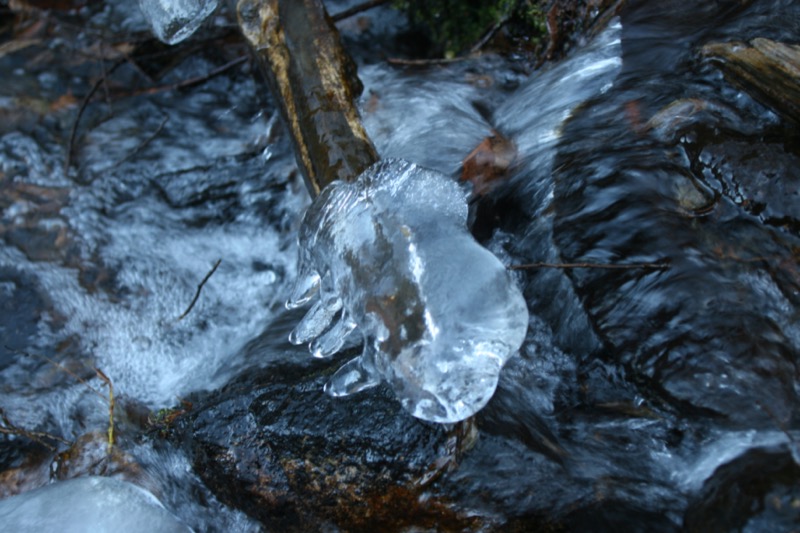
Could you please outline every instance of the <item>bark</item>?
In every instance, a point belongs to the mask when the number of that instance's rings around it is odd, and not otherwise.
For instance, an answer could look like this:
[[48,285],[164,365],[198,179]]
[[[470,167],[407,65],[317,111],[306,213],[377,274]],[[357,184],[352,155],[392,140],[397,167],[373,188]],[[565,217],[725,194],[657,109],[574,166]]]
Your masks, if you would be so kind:
[[239,24],[244,35],[254,49],[294,142],[297,161],[312,197],[329,183],[337,179],[352,180],[379,158],[361,122],[355,103],[361,89],[353,62],[342,47],[338,32],[320,0],[238,0]]

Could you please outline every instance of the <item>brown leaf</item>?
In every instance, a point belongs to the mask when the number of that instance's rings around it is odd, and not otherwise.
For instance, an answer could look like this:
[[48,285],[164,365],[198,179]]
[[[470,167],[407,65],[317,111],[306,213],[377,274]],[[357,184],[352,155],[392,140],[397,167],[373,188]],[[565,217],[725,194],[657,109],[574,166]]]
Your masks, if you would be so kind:
[[494,131],[492,135],[486,138],[464,159],[461,181],[471,181],[475,194],[484,195],[494,188],[507,174],[508,169],[516,158],[517,150],[513,142]]

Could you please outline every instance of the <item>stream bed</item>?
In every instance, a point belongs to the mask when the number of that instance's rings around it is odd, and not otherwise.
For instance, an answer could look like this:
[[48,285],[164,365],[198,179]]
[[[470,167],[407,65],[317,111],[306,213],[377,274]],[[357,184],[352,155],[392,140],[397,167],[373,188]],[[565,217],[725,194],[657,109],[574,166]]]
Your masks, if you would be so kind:
[[[304,312],[283,307],[296,275],[296,233],[309,200],[286,134],[266,88],[223,9],[174,53],[152,40],[134,2],[114,2],[1,16],[30,18],[14,49],[0,44],[0,404],[0,517],[17,495],[75,478],[106,476],[142,487],[172,518],[196,531],[788,531],[800,523],[799,375],[800,326],[800,135],[791,116],[735,83],[703,51],[708,44],[763,39],[795,45],[800,34],[800,5],[790,0],[623,2],[618,14],[576,41],[563,59],[536,68],[524,58],[485,54],[441,65],[392,63],[405,24],[386,7],[339,25],[365,87],[360,102],[364,123],[381,156],[402,158],[458,179],[468,153],[496,133],[514,143],[517,155],[497,184],[470,204],[473,235],[513,270],[531,315],[521,352],[506,363],[493,399],[473,419],[452,426],[422,422],[406,413],[385,385],[338,399],[321,391],[332,372],[361,350],[354,346],[331,360],[316,360],[287,337]],[[115,447],[108,450],[109,382],[113,385]],[[356,2],[328,2],[332,13]],[[123,521],[116,530],[137,530]]]

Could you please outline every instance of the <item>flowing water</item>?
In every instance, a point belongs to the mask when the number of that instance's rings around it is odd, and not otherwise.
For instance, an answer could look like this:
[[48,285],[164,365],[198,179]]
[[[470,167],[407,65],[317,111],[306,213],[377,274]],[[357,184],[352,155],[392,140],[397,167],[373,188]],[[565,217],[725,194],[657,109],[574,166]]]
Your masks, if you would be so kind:
[[[629,269],[530,267],[515,273],[532,314],[526,341],[503,371],[495,397],[476,418],[481,437],[456,468],[428,486],[428,493],[492,523],[529,530],[532,523],[552,523],[571,530],[780,529],[797,519],[797,434],[800,277],[798,273],[800,157],[795,127],[732,85],[698,51],[707,42],[764,37],[792,42],[800,33],[800,12],[793,1],[757,2],[632,2],[598,34],[576,45],[566,60],[531,73],[524,62],[489,55],[446,65],[401,68],[376,59],[362,44],[386,33],[387,17],[374,19],[372,30],[343,22],[365,86],[361,102],[365,124],[382,157],[400,157],[457,177],[464,157],[494,130],[511,139],[519,151],[505,182],[473,204],[474,233],[506,264],[593,263],[645,266]],[[0,404],[8,423],[73,440],[107,430],[106,387],[95,367],[114,383],[118,447],[127,455],[100,473],[96,464],[70,467],[24,437],[7,435],[0,440],[0,463],[6,472],[22,472],[21,481],[3,487],[3,496],[76,475],[111,473],[147,488],[173,513],[196,530],[251,531],[260,527],[253,519],[215,500],[181,448],[143,432],[156,413],[274,363],[290,364],[306,355],[284,341],[295,317],[282,309],[295,276],[296,232],[307,199],[287,137],[255,71],[243,63],[197,85],[173,86],[224,65],[242,51],[228,36],[223,16],[205,28],[221,45],[186,54],[160,78],[120,59],[125,39],[147,28],[134,7],[123,2],[56,15],[27,47],[0,57],[4,79],[0,87],[0,310]],[[109,77],[83,115],[69,156],[71,130],[82,96],[102,75]],[[752,496],[726,497],[726,489],[760,480]],[[183,318],[204,276],[222,259]],[[786,466],[770,477],[757,478],[777,463]],[[131,94],[143,86],[166,88]]]

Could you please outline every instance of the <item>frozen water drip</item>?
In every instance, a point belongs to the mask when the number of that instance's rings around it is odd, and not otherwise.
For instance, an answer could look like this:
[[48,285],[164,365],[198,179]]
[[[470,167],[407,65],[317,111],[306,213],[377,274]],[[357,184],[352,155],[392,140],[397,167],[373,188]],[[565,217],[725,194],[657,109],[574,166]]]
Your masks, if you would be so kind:
[[446,424],[462,420],[481,410],[494,393],[502,366],[521,346],[528,327],[528,311],[522,294],[501,262],[473,239],[467,229],[467,197],[458,184],[443,174],[397,159],[387,159],[373,165],[353,182],[334,182],[325,188],[305,213],[299,234],[300,252],[298,279],[286,307],[295,308],[314,300],[311,308],[289,337],[294,344],[310,343],[312,355],[325,358],[339,351],[352,331],[359,331],[363,338],[363,353],[341,367],[324,387],[332,396],[346,396],[386,380],[404,407],[417,418]]

